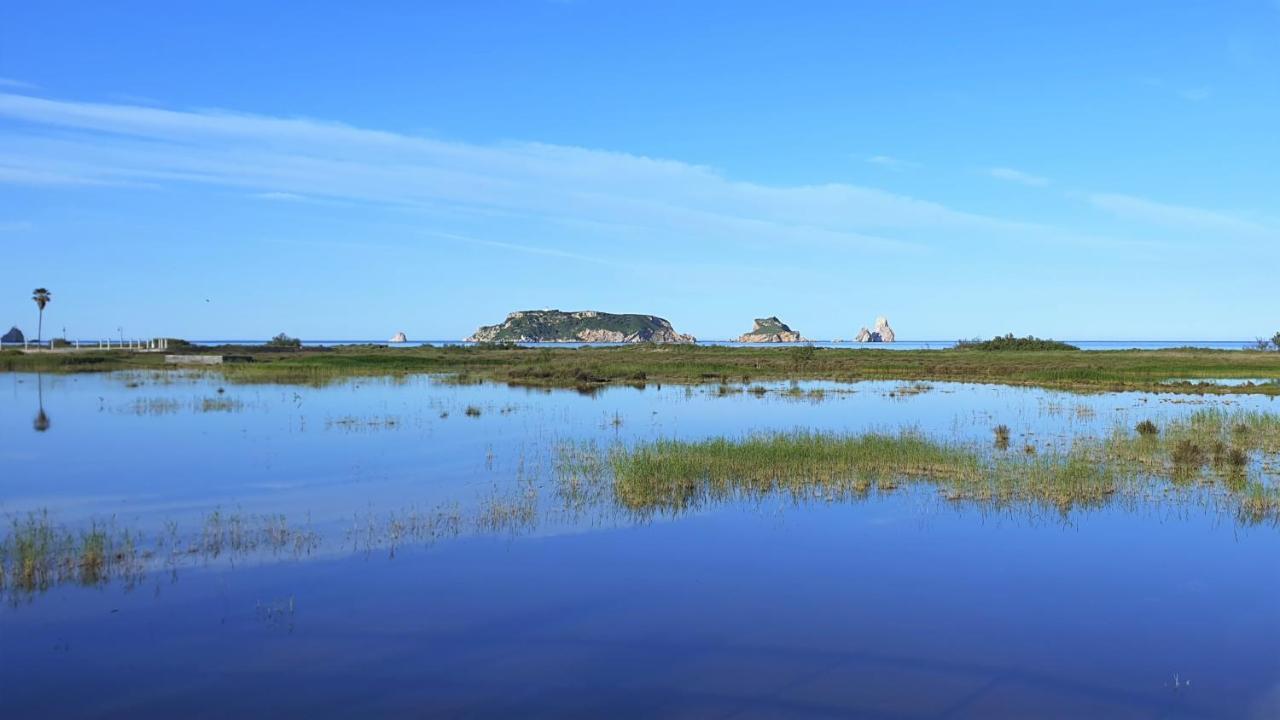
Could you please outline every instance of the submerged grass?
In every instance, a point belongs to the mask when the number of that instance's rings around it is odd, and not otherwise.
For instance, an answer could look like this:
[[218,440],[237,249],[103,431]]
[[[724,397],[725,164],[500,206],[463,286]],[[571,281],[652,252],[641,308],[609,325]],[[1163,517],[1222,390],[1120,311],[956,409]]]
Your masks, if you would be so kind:
[[73,532],[54,523],[46,511],[13,519],[8,534],[0,544],[0,588],[23,591],[43,591],[58,583],[72,581],[87,585],[98,585],[111,576],[126,576],[136,571],[139,565],[136,535],[128,531],[117,531],[112,524],[93,523],[86,529]]

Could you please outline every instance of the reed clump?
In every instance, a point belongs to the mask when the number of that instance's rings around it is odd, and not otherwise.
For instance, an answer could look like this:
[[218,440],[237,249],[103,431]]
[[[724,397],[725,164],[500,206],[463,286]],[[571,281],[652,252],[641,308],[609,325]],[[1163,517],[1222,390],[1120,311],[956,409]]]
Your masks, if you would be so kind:
[[994,445],[997,450],[1008,450],[1010,443],[1011,431],[1007,425],[1001,424],[993,428],[994,440]]

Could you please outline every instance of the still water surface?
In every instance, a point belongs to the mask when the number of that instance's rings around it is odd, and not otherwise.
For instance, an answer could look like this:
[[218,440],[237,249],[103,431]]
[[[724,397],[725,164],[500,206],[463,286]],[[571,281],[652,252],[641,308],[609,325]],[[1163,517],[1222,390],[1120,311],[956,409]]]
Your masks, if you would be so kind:
[[[0,375],[0,511],[7,520],[45,511],[72,529],[108,520],[150,538],[206,527],[209,516],[282,517],[307,534],[307,543],[147,563],[138,573],[90,584],[60,583],[33,593],[6,587],[0,614],[0,696],[10,717],[224,717],[230,715],[372,716],[1007,717],[1277,717],[1280,699],[1280,528],[1242,525],[1208,503],[1126,503],[1070,513],[954,507],[925,489],[801,506],[783,498],[714,506],[693,514],[641,519],[603,508],[571,508],[554,489],[555,447],[564,442],[629,443],[663,437],[697,438],[806,427],[854,432],[911,428],[942,438],[985,443],[996,423],[1010,426],[1016,443],[1048,450],[1148,418],[1161,422],[1210,406],[1280,411],[1269,398],[1129,394],[1077,395],[1029,389],[939,383],[767,384],[762,395],[699,387],[611,387],[593,394],[445,383],[425,376],[398,382],[362,379],[323,388],[227,385],[213,376],[126,374],[71,376]],[[448,515],[450,530],[396,538],[387,521],[419,513]],[[513,503],[521,512],[494,520],[494,509]]]

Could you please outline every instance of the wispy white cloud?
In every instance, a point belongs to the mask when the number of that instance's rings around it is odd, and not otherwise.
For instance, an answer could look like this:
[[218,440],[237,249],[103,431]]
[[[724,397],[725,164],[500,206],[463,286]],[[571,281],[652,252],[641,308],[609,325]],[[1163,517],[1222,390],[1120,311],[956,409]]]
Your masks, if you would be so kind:
[[5,87],[21,89],[38,89],[37,85],[27,82],[10,78],[0,77],[0,87]]
[[1238,236],[1255,236],[1275,233],[1274,229],[1256,221],[1202,208],[1162,203],[1144,198],[1121,194],[1105,193],[1094,193],[1087,196],[1088,201],[1095,207],[1123,219],[1137,221],[1171,228],[1200,230],[1227,233]]
[[1030,186],[1042,187],[1050,184],[1050,180],[1047,178],[1031,174],[1011,168],[1005,167],[995,167],[987,169],[986,173],[991,177],[1002,180]]
[[480,245],[525,253],[555,257],[617,267],[633,268],[637,263],[623,263],[600,257],[556,249],[471,237],[454,233],[424,232],[428,236],[470,244]]
[[259,199],[276,201],[293,202],[306,202],[311,199],[306,196],[289,192],[270,191],[266,192],[254,193],[253,196]]
[[[972,243],[1095,243],[1106,240],[1040,224],[958,210],[939,203],[869,187],[838,183],[786,186],[737,181],[705,166],[623,153],[539,143],[482,144],[454,142],[307,119],[238,114],[217,110],[178,111],[134,105],[74,102],[0,93],[0,182],[49,186],[98,184],[148,186],[205,184],[235,189],[263,200],[341,202],[395,206],[447,217],[500,218],[516,225],[585,229],[592,239],[623,239],[641,246],[662,237],[673,246],[714,245],[727,251],[766,250],[787,245],[915,254],[950,244]],[[564,256],[599,262],[605,255],[570,253]]]
[[898,171],[919,168],[920,163],[886,155],[875,155],[865,158],[865,162],[888,169]]

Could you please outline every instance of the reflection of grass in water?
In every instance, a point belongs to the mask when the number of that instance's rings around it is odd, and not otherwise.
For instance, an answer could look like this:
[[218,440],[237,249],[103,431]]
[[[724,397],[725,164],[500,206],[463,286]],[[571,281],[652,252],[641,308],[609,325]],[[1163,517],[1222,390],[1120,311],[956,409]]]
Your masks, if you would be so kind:
[[220,396],[217,397],[203,398],[199,406],[199,412],[235,412],[243,409],[243,402],[235,398]]
[[169,397],[161,397],[139,398],[113,411],[143,416],[158,416],[175,414],[185,409],[197,413],[222,412],[237,412],[243,410],[244,404],[241,400],[220,395],[212,398],[197,398],[184,401]]
[[134,401],[130,408],[134,415],[164,415],[177,413],[182,407],[182,403],[175,399],[169,398],[141,398]]
[[362,418],[354,416],[342,416],[344,417],[326,419],[325,430],[338,429],[353,432],[363,430],[373,431],[380,430],[393,430],[401,426],[402,422],[398,417],[392,416],[377,417],[371,416]]
[[798,500],[858,497],[874,489],[888,491],[904,484],[934,484],[948,500],[1003,506],[1017,503],[1055,508],[1065,514],[1073,508],[1099,506],[1121,490],[1133,494],[1162,483],[1181,485],[1193,482],[1217,488],[1244,522],[1280,521],[1280,488],[1264,481],[1265,472],[1249,474],[1252,455],[1269,456],[1280,452],[1280,416],[1258,413],[1203,411],[1168,426],[1161,438],[1118,430],[1106,439],[1079,439],[1067,451],[993,457],[975,446],[943,443],[915,433],[847,435],[801,431],[693,441],[663,440],[602,450],[592,446],[564,447],[557,468],[561,494],[572,502],[600,489],[600,476],[609,477],[614,502],[637,513],[679,512],[712,503],[784,493]]
[[532,529],[537,524],[538,494],[535,483],[525,481],[521,483],[521,489],[513,494],[504,494],[496,491],[492,494],[482,499],[478,513],[475,519],[476,528],[482,532],[498,533],[503,532],[515,533],[524,530]]

